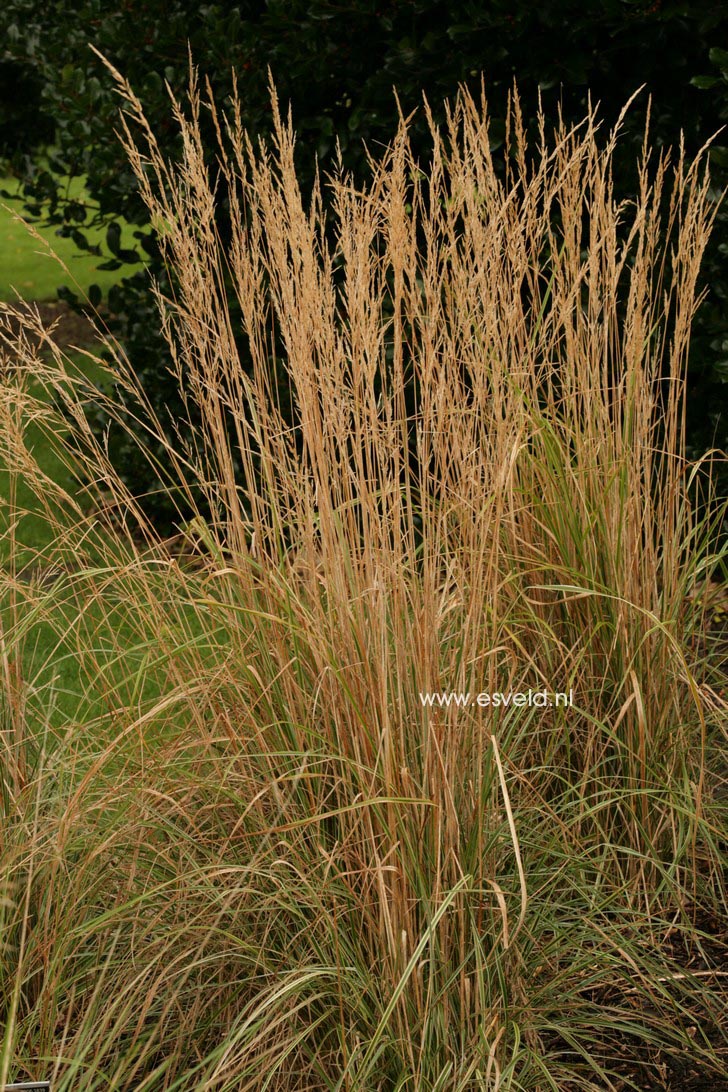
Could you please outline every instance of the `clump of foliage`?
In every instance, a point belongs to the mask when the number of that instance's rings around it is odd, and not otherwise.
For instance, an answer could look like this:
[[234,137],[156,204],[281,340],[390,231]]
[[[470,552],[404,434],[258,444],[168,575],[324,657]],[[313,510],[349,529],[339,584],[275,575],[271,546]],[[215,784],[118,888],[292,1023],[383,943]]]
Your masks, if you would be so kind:
[[[129,110],[126,152],[172,272],[173,293],[156,292],[161,327],[190,411],[160,468],[176,491],[206,498],[174,552],[147,521],[88,424],[87,401],[100,397],[46,340],[52,360],[39,359],[29,335],[10,336],[0,392],[2,459],[57,519],[50,558],[63,573],[55,582],[19,581],[12,557],[3,576],[0,642],[4,813],[0,830],[2,1047],[0,1077],[52,1075],[56,1092],[279,1089],[284,1092],[634,1088],[670,1073],[685,1086],[697,1075],[715,1088],[725,1070],[725,802],[713,751],[725,730],[725,670],[708,643],[701,594],[720,565],[711,510],[698,516],[683,434],[688,346],[700,265],[715,213],[703,160],[642,158],[636,203],[615,201],[612,175],[618,133],[599,133],[593,111],[577,129],[562,123],[529,151],[519,101],[510,103],[507,173],[496,171],[485,105],[463,91],[440,129],[431,114],[432,165],[419,170],[404,119],[363,188],[342,170],[305,200],[295,169],[294,134],[273,105],[273,144],[256,149],[235,100],[227,118],[206,102],[217,142],[206,148],[196,85],[188,117],[177,109],[181,156],[169,159],[126,83],[117,83]],[[57,723],[52,679],[33,658],[34,625],[54,624],[88,679],[77,719]],[[527,690],[574,690],[572,708],[423,703],[423,692]],[[94,509],[44,476],[26,437],[30,421],[86,479]],[[148,460],[165,440],[132,370],[118,357],[113,369],[150,437]],[[230,237],[219,237],[211,152],[226,183]],[[288,380],[291,403],[284,414],[270,367],[272,345]],[[252,366],[239,354],[227,288],[232,284]],[[31,379],[66,402],[63,419],[31,390]],[[124,421],[126,409],[107,397],[107,414]]]

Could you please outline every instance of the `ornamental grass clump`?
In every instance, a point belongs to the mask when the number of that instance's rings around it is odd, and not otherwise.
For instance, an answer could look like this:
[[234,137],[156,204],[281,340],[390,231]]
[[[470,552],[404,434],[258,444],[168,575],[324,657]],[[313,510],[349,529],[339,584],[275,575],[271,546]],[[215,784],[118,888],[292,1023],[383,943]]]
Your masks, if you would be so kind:
[[[10,495],[2,621],[4,787],[2,993],[6,1031],[0,1077],[53,1075],[55,1090],[126,1090],[564,1090],[643,1087],[645,1080],[718,1080],[725,1067],[723,948],[725,840],[715,748],[725,730],[724,672],[711,651],[696,597],[722,565],[716,504],[699,507],[684,445],[685,368],[701,258],[715,211],[704,161],[650,154],[646,136],[634,201],[614,203],[610,170],[618,129],[603,134],[592,111],[577,128],[540,119],[531,147],[516,96],[510,101],[503,163],[489,149],[487,106],[461,91],[441,132],[430,118],[433,152],[426,166],[413,160],[405,118],[362,189],[340,170],[303,199],[295,176],[293,123],[282,120],[274,91],[272,141],[253,145],[234,101],[225,116],[191,84],[189,111],[174,107],[181,139],[179,159],[165,161],[132,90],[118,77],[125,108],[122,138],[172,273],[173,295],[156,294],[176,381],[191,409],[157,470],[189,505],[175,549],[159,538],[111,464],[85,413],[91,399],[121,423],[132,398],[151,437],[165,437],[118,345],[110,371],[127,407],[70,372],[51,338],[39,357],[31,337],[5,336],[3,457],[11,484],[20,477],[58,532],[46,557],[61,573],[50,585],[17,568],[12,549],[21,514]],[[23,432],[32,419],[85,485],[73,496],[44,476]],[[62,654],[78,662],[78,708],[59,717],[53,663]],[[201,137],[203,108],[218,137],[212,158]],[[49,654],[33,654],[41,627],[56,636]],[[545,692],[549,705],[516,697]]]

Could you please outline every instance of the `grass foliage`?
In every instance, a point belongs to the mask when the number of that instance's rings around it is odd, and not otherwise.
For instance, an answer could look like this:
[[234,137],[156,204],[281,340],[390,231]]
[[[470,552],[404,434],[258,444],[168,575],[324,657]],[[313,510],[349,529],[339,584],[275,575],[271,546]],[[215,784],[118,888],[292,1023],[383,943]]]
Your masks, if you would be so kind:
[[[177,280],[174,299],[158,298],[178,377],[202,413],[199,428],[182,423],[164,471],[171,486],[200,485],[213,515],[186,524],[182,553],[155,537],[85,422],[84,405],[102,397],[49,341],[44,358],[6,323],[1,436],[9,478],[1,641],[3,798],[0,1086],[6,1078],[53,1076],[54,1090],[416,1092],[617,1089],[659,1079],[718,1081],[727,1061],[718,935],[725,924],[725,829],[714,749],[725,733],[725,677],[706,640],[698,590],[720,565],[716,506],[695,504],[701,473],[683,457],[685,365],[700,262],[714,214],[704,164],[644,154],[639,196],[616,207],[609,168],[617,134],[601,134],[593,114],[575,129],[541,123],[541,144],[526,148],[517,98],[510,105],[505,172],[491,158],[486,107],[461,93],[424,171],[411,158],[406,119],[361,192],[341,173],[327,180],[328,230],[320,188],[305,205],[295,178],[293,130],[274,106],[272,143],[254,148],[234,107],[225,119],[208,102],[219,135],[219,178],[205,170],[199,124],[201,97],[193,83],[178,162],[165,162],[131,91],[119,81],[127,112],[126,149]],[[55,580],[19,573],[13,554],[15,480],[42,502],[56,533],[41,562],[58,566]],[[420,691],[523,691],[574,689],[572,708],[423,707]],[[77,661],[85,689],[75,715],[58,718],[52,655],[34,658],[31,635],[40,620]],[[72,491],[43,472],[29,426],[93,484]],[[254,367],[246,373],[236,347],[227,291],[233,285]],[[232,239],[223,246],[214,224],[218,189],[229,195]],[[292,411],[280,406],[275,368],[286,370]],[[155,432],[153,415],[138,390],[139,417]],[[117,352],[116,379],[137,389]]]

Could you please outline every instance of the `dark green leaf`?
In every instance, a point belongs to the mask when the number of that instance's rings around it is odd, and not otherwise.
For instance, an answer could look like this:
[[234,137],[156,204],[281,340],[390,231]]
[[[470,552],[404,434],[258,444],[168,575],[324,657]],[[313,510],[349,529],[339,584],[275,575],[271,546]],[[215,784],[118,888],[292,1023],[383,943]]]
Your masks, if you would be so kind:
[[64,285],[58,287],[57,291],[57,295],[60,300],[65,302],[72,306],[78,304],[78,296],[71,289]]
[[121,229],[119,224],[115,220],[108,225],[106,235],[106,245],[112,254],[118,255],[121,245]]
[[710,49],[709,54],[709,58],[712,63],[717,65],[724,70],[728,70],[728,50],[716,47]]
[[99,285],[94,283],[89,286],[87,296],[88,294],[88,299],[92,307],[98,308],[101,303],[103,294]]

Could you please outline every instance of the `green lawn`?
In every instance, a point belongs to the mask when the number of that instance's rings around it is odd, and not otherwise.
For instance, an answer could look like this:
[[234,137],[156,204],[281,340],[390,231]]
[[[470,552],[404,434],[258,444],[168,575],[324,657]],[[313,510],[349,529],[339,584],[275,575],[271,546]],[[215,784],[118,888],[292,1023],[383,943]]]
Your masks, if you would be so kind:
[[[19,665],[26,689],[27,711],[33,723],[47,723],[52,731],[63,731],[67,725],[89,723],[103,714],[113,694],[118,705],[131,701],[142,707],[156,700],[164,690],[164,664],[159,655],[159,634],[152,619],[140,618],[123,579],[106,581],[103,575],[113,557],[123,569],[124,547],[96,530],[84,539],[84,558],[61,546],[62,529],[75,518],[70,504],[64,504],[49,487],[34,488],[28,471],[8,466],[0,448],[0,572],[13,573],[15,580],[0,583],[0,650]],[[53,425],[54,440],[49,439],[49,426],[38,420],[32,408],[14,415],[23,437],[23,445],[42,474],[72,498],[79,499],[70,459],[61,455],[64,430],[58,418]],[[195,647],[203,659],[206,638],[198,614],[177,589],[173,596],[160,578],[159,603],[170,602],[170,610],[163,610],[164,622],[176,645]],[[75,353],[68,358],[69,372],[76,368],[99,385],[99,377],[92,361]],[[188,574],[184,584],[185,592],[194,597],[196,581]],[[38,398],[42,394],[39,382],[32,380],[28,392]],[[94,580],[94,570],[103,574]]]
[[[6,592],[0,602],[0,618],[5,636],[22,661],[24,678],[33,679],[33,690],[45,690],[50,684],[56,692],[55,709],[63,717],[72,717],[78,707],[82,691],[78,660],[69,643],[58,638],[58,630],[62,628],[66,610],[58,603],[54,609],[55,621],[46,612],[34,613],[21,593],[19,602]],[[0,568],[13,571],[20,576],[20,584],[31,580],[31,573],[44,574],[48,580],[54,571],[51,567],[58,533],[58,519],[63,520],[63,511],[45,508],[24,474],[10,470],[0,454]],[[71,471],[50,442],[42,425],[32,420],[23,422],[24,444],[43,473],[73,496],[76,489]]]
[[[112,256],[103,248],[104,232],[99,229],[83,229],[92,244],[102,244],[103,256],[99,257],[79,251],[72,239],[59,237],[56,226],[33,225],[42,238],[37,239],[17,217],[24,214],[21,200],[0,198],[0,300],[15,300],[19,294],[25,300],[36,301],[54,299],[60,285],[85,292],[91,284],[98,284],[104,292],[119,280],[121,274],[134,267],[127,266],[118,271],[98,270],[98,265]],[[0,189],[16,195],[20,191],[17,179],[0,178]],[[133,229],[127,225],[122,232],[121,246],[127,248],[134,247]],[[77,196],[83,192],[83,179],[75,179],[69,186],[69,196]],[[46,247],[51,248],[68,269],[63,268]]]
[[[105,293],[128,267],[118,271],[99,271],[96,267],[110,256],[106,251],[102,258],[80,252],[72,240],[59,237],[56,227],[33,226],[42,238],[35,237],[17,217],[23,212],[22,203],[0,197],[0,300],[12,302],[19,296],[30,303],[55,299],[60,285],[85,293],[91,284],[98,284]],[[10,595],[4,593],[0,602],[0,621],[6,638],[21,658],[25,678],[31,682],[31,692],[47,696],[53,691],[54,721],[62,722],[78,716],[85,686],[73,636],[73,609],[59,582],[56,595],[48,595],[48,611],[28,613],[21,603],[13,608]],[[15,572],[28,579],[31,570],[42,573],[48,561],[49,580],[58,528],[54,523],[63,513],[47,513],[22,473],[12,474],[0,457],[0,568],[9,570],[13,554]],[[30,420],[24,424],[25,444],[44,473],[73,496],[77,489],[71,473],[38,423]],[[98,383],[97,367],[81,354],[70,354],[74,366]],[[18,194],[18,181],[10,178],[0,178],[0,188]],[[131,247],[134,243],[132,229],[126,226],[122,234],[122,246]],[[97,606],[100,642],[104,641],[103,605]],[[103,232],[97,229],[86,232],[92,243],[103,243]],[[69,185],[70,196],[81,194],[83,182],[79,179]],[[50,253],[51,248],[67,267],[67,272]],[[125,631],[117,616],[117,637]],[[60,636],[66,628],[68,637]]]

